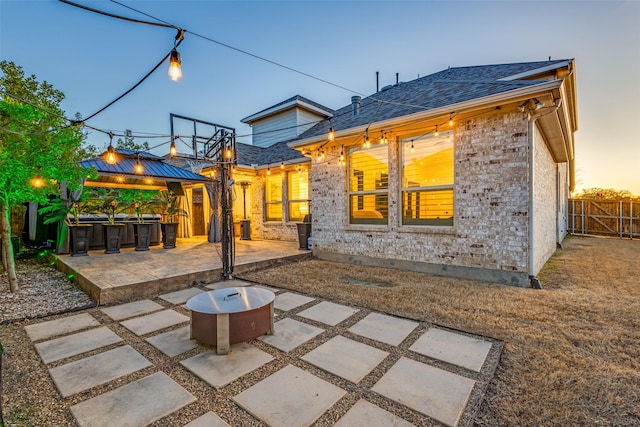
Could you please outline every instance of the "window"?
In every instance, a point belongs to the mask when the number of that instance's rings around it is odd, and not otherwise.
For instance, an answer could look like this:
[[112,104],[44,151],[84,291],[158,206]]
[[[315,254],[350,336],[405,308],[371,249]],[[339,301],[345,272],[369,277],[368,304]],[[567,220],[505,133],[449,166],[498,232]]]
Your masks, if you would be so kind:
[[349,149],[349,190],[350,224],[388,224],[388,145],[377,145],[370,148],[357,147]]
[[402,225],[428,225],[453,226],[454,202],[453,188],[454,182],[454,165],[453,132],[449,131],[440,133],[437,137],[433,134],[411,139],[403,139],[402,158]]
[[288,175],[288,193],[289,221],[302,221],[309,212],[309,189],[308,170],[299,170],[296,172],[290,172]]
[[265,217],[266,221],[282,221],[282,177],[278,174],[266,176],[265,185]]

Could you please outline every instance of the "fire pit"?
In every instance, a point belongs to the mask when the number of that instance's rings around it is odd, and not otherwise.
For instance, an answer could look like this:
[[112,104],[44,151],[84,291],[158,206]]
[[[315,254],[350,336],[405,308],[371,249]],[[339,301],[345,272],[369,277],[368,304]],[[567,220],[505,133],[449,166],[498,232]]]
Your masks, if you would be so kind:
[[220,289],[196,295],[187,301],[187,307],[191,312],[191,337],[202,343],[216,346],[216,354],[228,354],[231,344],[247,341],[265,334],[273,334],[273,304],[275,297],[274,293],[265,289],[250,287],[234,287]]

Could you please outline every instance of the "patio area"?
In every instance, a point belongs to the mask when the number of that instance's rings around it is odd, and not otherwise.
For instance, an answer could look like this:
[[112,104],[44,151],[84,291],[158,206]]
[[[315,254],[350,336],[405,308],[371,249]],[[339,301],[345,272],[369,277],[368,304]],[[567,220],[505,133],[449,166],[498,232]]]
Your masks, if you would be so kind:
[[[221,279],[221,243],[209,243],[205,236],[192,238],[178,239],[177,247],[173,249],[163,249],[161,245],[151,247],[149,251],[137,251],[133,248],[122,248],[120,254],[105,254],[102,250],[91,251],[89,256],[74,257],[68,255],[56,257],[57,268],[68,275],[73,275],[74,282],[89,295],[92,300],[101,305],[123,302],[187,288],[194,285],[216,282]],[[243,240],[235,239],[235,273],[310,256],[310,251],[300,250],[297,242],[266,240]]]
[[40,387],[51,388],[66,409],[67,423],[84,427],[121,425],[136,426],[235,426],[264,425],[289,427],[318,426],[470,426],[495,371],[503,346],[502,342],[387,314],[271,287],[260,286],[275,292],[276,332],[248,342],[232,345],[230,354],[218,355],[213,347],[200,344],[189,337],[189,312],[184,303],[193,296],[212,289],[256,285],[242,280],[232,280],[193,287],[117,305],[102,307],[30,322],[22,330],[31,342],[31,349],[23,357],[39,360]]

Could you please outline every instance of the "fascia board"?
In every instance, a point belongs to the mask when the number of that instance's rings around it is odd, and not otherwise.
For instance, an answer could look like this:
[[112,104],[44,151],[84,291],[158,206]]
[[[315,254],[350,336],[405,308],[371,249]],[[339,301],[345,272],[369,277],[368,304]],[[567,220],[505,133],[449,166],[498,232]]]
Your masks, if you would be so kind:
[[556,63],[543,67],[513,75],[502,78],[496,81],[509,81],[521,79],[539,74],[556,69],[568,66],[572,61],[569,60]]

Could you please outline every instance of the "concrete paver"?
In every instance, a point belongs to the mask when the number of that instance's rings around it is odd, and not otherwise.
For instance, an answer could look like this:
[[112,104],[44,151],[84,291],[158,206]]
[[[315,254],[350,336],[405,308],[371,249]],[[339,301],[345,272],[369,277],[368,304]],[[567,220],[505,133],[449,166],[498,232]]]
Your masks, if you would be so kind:
[[203,292],[205,292],[199,288],[195,288],[191,287],[193,288],[189,288],[173,292],[161,295],[158,297],[161,299],[175,305],[185,303],[190,298],[194,296]]
[[479,372],[492,346],[490,342],[456,333],[436,328],[430,328],[427,332],[418,339],[410,348],[412,351],[440,360]]
[[98,385],[102,384],[152,365],[149,361],[130,346],[126,345],[73,362],[50,369],[50,374],[57,388],[64,397],[83,391]]
[[349,329],[350,332],[378,341],[392,345],[397,346],[418,326],[417,322],[378,313],[371,313]]
[[189,321],[189,317],[188,317],[170,309],[161,311],[121,322],[121,325],[125,327],[137,335],[140,336],[165,328]]
[[380,363],[388,356],[387,352],[377,349],[365,344],[357,342],[341,336],[336,336],[300,358],[329,372],[339,376],[357,384]]
[[208,412],[203,415],[185,425],[184,427],[230,427],[227,423],[215,414],[212,412]]
[[219,281],[206,285],[205,287],[212,290],[225,288],[232,287],[241,287],[252,286],[253,284],[249,282],[241,280],[235,279],[231,279],[233,280]]
[[83,313],[75,315],[25,326],[26,333],[32,341],[37,341],[60,335],[64,335],[73,332],[92,327],[100,326],[100,324],[94,317],[87,313]]
[[327,324],[327,325],[334,326],[350,317],[360,310],[351,307],[326,301],[323,301],[297,314],[300,315],[299,316]]
[[266,343],[283,351],[287,352],[292,350],[313,338],[325,330],[311,325],[306,324],[290,318],[284,318],[274,324],[274,335],[264,335],[258,338]]
[[168,356],[173,357],[188,351],[198,346],[196,340],[190,338],[190,326],[185,326],[180,328],[150,337],[145,340],[146,341]]
[[[75,417],[80,427],[105,427],[118,426],[139,427],[145,426],[195,401],[195,397],[188,392],[163,372],[158,372],[83,402],[77,404],[71,407],[71,411]],[[153,393],[148,392],[153,389]]]
[[257,348],[245,343],[242,343],[231,346],[231,353],[224,355],[219,355],[214,351],[209,351],[202,353],[180,362],[182,365],[198,377],[212,386],[218,388],[223,386],[252,371],[273,360],[272,356]]
[[474,386],[475,381],[441,369],[403,357],[372,387],[372,391],[376,392],[393,400],[431,417],[449,426],[456,426]]
[[235,402],[261,420],[273,427],[296,427],[309,426],[316,420],[328,409],[347,393],[346,391],[315,376],[301,369],[291,365],[287,366],[234,397]]
[[411,427],[413,424],[365,400],[361,399],[344,415],[338,421],[333,427],[352,427],[356,426],[377,427]]
[[122,341],[122,338],[116,334],[107,327],[100,327],[69,335],[35,344],[35,347],[45,365],[46,364],[90,351]]
[[309,297],[302,295],[289,292],[285,292],[276,296],[274,303],[274,307],[279,310],[288,311],[303,305],[310,302],[314,300],[314,298]]
[[112,319],[118,321],[133,317],[158,311],[164,308],[162,305],[147,299],[136,301],[130,303],[122,304],[110,307],[102,308],[101,311]]

